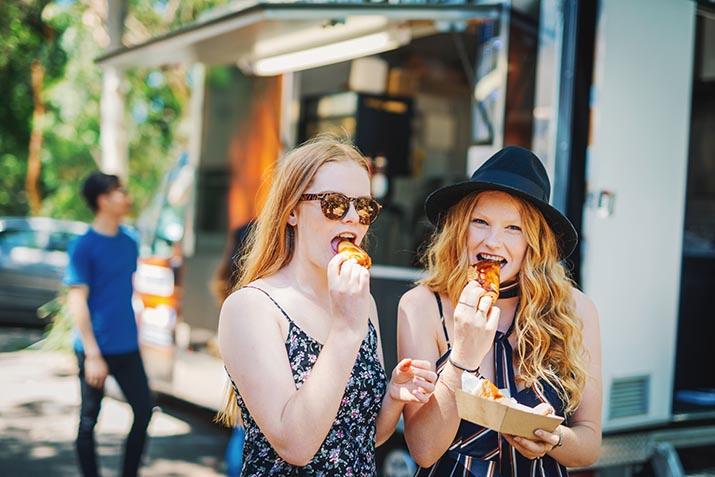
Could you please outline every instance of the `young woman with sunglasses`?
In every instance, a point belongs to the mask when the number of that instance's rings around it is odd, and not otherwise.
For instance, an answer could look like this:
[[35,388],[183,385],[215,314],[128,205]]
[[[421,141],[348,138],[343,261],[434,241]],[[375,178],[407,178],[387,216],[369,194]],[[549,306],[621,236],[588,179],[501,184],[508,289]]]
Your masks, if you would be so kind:
[[[470,180],[439,188],[426,199],[425,210],[436,231],[426,254],[428,275],[402,297],[398,314],[398,354],[436,362],[440,378],[429,403],[419,406],[405,405],[405,438],[419,468],[416,476],[444,477],[463,474],[475,477],[566,477],[568,467],[588,466],[596,461],[601,443],[601,400],[600,341],[597,310],[591,300],[574,287],[562,262],[576,247],[577,235],[569,220],[549,204],[550,183],[542,163],[531,151],[512,146],[499,151],[474,173]],[[520,403],[532,407],[545,402],[565,421],[552,432],[539,428],[531,438],[503,434],[460,419],[454,397],[464,372],[485,377]],[[468,281],[468,269],[483,259],[500,262],[501,292],[495,303],[475,281]]]
[[242,476],[376,475],[373,449],[392,434],[406,401],[416,405],[428,401],[437,377],[427,361],[403,360],[392,373],[392,378],[388,383],[383,367],[376,306],[369,292],[369,271],[336,251],[341,239],[361,244],[370,224],[377,218],[380,207],[371,197],[368,161],[352,146],[324,136],[292,150],[277,166],[267,200],[249,239],[236,290],[227,298],[220,313],[219,346],[234,388],[222,418],[229,425],[240,417],[246,430]]

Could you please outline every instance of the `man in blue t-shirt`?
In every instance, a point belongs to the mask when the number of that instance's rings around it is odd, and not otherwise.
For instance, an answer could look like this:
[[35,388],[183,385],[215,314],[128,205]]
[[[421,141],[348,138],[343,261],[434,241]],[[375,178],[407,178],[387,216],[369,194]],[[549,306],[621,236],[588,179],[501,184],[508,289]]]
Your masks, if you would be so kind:
[[97,172],[90,175],[83,184],[82,194],[95,215],[91,228],[73,243],[69,251],[70,260],[63,281],[68,288],[67,305],[75,326],[74,348],[78,359],[81,388],[81,402],[80,419],[76,445],[81,470],[85,477],[99,476],[94,437],[94,431],[104,393],[104,383],[108,373],[113,375],[133,411],[134,421],[126,442],[122,477],[136,477],[141,459],[153,406],[147,378],[139,351],[137,327],[132,305],[133,275],[137,267],[138,245],[136,238],[121,222],[130,211],[131,199],[117,176]]

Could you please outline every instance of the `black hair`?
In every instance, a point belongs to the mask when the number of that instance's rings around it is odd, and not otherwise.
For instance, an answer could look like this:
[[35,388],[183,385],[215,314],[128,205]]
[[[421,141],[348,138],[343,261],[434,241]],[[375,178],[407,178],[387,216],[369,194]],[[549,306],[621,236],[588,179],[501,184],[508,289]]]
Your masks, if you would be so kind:
[[95,212],[98,210],[98,205],[97,200],[100,195],[108,193],[120,187],[120,180],[118,176],[99,172],[94,172],[88,176],[84,182],[82,189],[82,193],[89,207]]

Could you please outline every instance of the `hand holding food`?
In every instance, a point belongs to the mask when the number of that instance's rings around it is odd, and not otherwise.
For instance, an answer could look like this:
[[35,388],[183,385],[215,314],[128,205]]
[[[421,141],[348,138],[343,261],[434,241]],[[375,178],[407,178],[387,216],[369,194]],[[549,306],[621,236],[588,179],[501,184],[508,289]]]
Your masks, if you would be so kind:
[[350,260],[345,253],[338,253],[329,261],[327,272],[331,314],[336,318],[333,324],[337,326],[349,325],[348,327],[355,327],[359,334],[364,335],[369,318],[372,300],[370,293],[370,280],[369,271],[356,260]]
[[494,339],[499,323],[500,309],[496,306],[491,306],[491,297],[484,299],[484,291],[477,282],[472,280],[466,284],[460,295],[453,314],[453,328],[452,349],[450,356],[454,362],[465,369],[472,369],[478,367],[493,345]]
[[367,269],[371,267],[372,262],[370,256],[361,248],[359,246],[348,240],[342,240],[338,245],[338,253],[346,255],[347,259],[355,259],[357,263]]

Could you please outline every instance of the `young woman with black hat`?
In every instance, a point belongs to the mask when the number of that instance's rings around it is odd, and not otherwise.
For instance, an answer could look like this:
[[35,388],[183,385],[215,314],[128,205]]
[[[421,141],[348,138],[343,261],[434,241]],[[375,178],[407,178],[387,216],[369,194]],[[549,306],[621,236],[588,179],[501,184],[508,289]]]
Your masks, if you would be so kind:
[[[429,403],[419,406],[406,405],[404,412],[405,435],[410,451],[420,467],[416,476],[565,476],[567,467],[592,465],[598,456],[601,439],[601,413],[600,340],[597,310],[591,300],[573,286],[561,261],[576,247],[577,235],[569,220],[549,204],[550,182],[541,161],[529,150],[511,146],[499,151],[474,173],[470,180],[440,188],[427,197],[425,205],[428,218],[437,228],[426,254],[427,276],[400,300],[398,324],[398,354],[437,363],[438,383]],[[454,389],[461,387],[462,372],[485,376],[521,403],[532,407],[545,401],[566,420],[553,432],[537,430],[532,438],[504,435],[458,418]],[[500,261],[501,293],[495,304],[476,281],[468,281],[468,268],[483,259]]]

